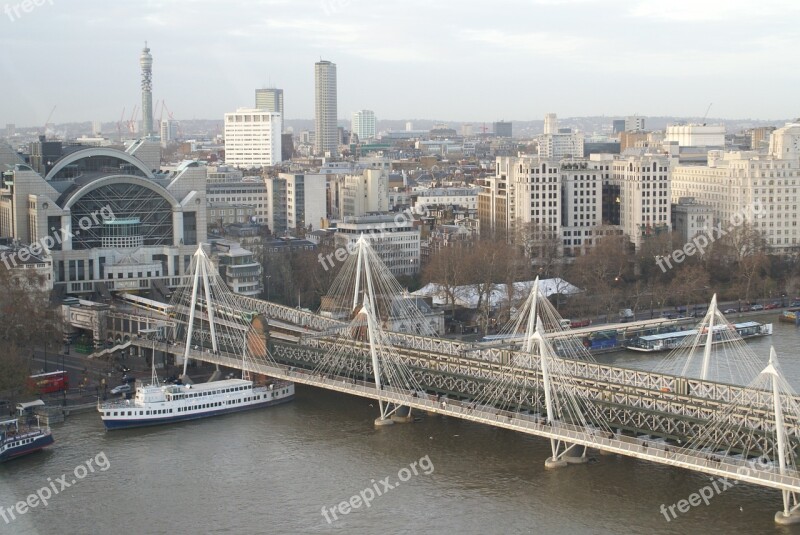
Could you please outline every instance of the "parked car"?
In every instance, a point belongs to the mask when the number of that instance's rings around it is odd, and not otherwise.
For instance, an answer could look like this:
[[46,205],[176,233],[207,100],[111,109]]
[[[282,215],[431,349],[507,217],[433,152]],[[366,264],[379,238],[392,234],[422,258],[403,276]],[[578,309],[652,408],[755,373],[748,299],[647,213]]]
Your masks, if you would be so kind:
[[764,310],[764,306],[759,304],[754,304],[756,305],[752,305],[750,308],[751,311],[759,311]]
[[734,314],[738,312],[738,310],[733,308],[728,308],[723,311],[724,314]]
[[635,318],[634,314],[632,310],[628,308],[624,309],[620,309],[619,314],[620,321],[624,323],[625,322],[633,321]]
[[765,310],[775,309],[780,308],[780,303],[778,302],[774,302],[766,305],[764,307]]
[[110,390],[111,395],[115,395],[126,394],[132,392],[132,388],[130,384],[122,384]]

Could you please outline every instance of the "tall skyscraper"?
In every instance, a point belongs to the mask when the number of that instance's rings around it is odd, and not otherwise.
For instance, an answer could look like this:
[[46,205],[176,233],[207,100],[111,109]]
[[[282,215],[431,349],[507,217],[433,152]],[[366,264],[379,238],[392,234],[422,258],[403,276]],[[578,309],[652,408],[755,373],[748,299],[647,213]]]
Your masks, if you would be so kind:
[[376,120],[374,112],[371,110],[361,110],[353,113],[351,128],[351,131],[358,136],[359,141],[363,141],[376,138]]
[[147,46],[147,42],[145,42],[145,46],[140,57],[140,64],[142,75],[141,87],[142,91],[142,133],[144,137],[150,137],[153,133],[153,119],[152,96],[152,67],[153,59]]
[[315,65],[315,154],[322,155],[329,151],[333,154],[337,153],[338,145],[337,110],[337,92],[336,65],[329,61],[318,61]]
[[558,133],[558,128],[557,113],[547,113],[544,118],[544,123],[543,134],[554,134]]
[[255,89],[255,108],[275,113],[281,113],[281,133],[283,132],[284,114],[284,95],[282,89],[270,88]]

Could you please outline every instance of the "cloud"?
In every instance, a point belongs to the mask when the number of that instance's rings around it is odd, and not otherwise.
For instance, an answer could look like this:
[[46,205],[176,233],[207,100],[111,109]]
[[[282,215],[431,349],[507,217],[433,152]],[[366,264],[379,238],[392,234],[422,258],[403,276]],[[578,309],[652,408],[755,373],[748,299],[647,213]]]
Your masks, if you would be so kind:
[[747,23],[755,19],[763,19],[779,17],[784,17],[793,12],[800,11],[800,4],[795,0],[761,0],[757,2],[750,0],[672,0],[668,2],[660,0],[640,0],[627,13],[631,17],[670,22],[698,23],[735,21]]

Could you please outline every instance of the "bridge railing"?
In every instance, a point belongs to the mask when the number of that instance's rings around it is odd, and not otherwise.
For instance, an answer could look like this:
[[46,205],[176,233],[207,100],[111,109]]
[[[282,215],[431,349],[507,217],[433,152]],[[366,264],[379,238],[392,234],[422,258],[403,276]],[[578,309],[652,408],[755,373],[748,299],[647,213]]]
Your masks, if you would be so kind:
[[[249,371],[291,381],[325,387],[332,390],[359,395],[363,397],[383,399],[388,402],[455,416],[466,419],[586,446],[629,455],[656,462],[678,466],[712,474],[716,474],[775,488],[800,492],[800,472],[786,469],[782,475],[772,466],[765,468],[750,460],[740,459],[623,435],[595,428],[589,428],[559,421],[548,421],[540,415],[514,412],[469,402],[448,399],[427,394],[411,393],[406,389],[389,386],[377,389],[375,384],[344,377],[324,375],[314,372],[266,362],[251,362],[246,366]],[[190,349],[188,357],[227,366],[242,367],[242,361],[237,358]],[[169,346],[181,352],[186,348],[180,345]]]

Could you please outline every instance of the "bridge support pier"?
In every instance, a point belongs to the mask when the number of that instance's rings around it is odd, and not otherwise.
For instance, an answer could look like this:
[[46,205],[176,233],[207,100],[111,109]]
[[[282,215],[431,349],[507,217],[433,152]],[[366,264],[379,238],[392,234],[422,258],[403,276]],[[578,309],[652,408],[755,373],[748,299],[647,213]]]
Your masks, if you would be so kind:
[[[551,440],[551,444],[553,455],[545,460],[545,469],[552,469],[561,468],[571,464],[582,464],[588,462],[587,453],[587,448],[576,444],[569,444]],[[563,444],[564,449],[561,453],[557,453]]]
[[778,511],[775,515],[775,522],[780,525],[791,525],[800,523],[800,511],[792,511],[787,514],[783,511]]
[[780,525],[791,525],[800,523],[800,503],[795,493],[790,491],[784,490],[782,494],[784,505],[784,509],[775,513],[775,522]]
[[375,427],[382,427],[386,426],[393,425],[395,422],[392,417],[386,417],[382,416],[380,417],[375,419],[374,422]]
[[553,457],[548,457],[545,461],[544,465],[546,469],[554,469],[566,467],[569,464],[565,460],[558,458],[554,459]]

